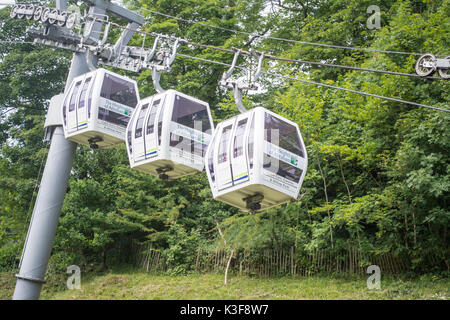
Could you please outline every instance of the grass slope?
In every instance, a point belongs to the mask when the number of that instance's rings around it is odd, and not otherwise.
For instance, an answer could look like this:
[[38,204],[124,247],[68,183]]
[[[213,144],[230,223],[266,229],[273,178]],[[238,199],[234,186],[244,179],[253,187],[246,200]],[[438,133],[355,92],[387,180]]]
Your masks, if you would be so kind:
[[[255,278],[244,276],[231,275],[227,286],[223,286],[223,275],[217,274],[194,274],[187,276],[156,275],[137,270],[111,271],[107,273],[82,275],[80,290],[68,290],[58,291],[62,286],[53,287],[45,286],[40,299],[189,299],[317,299],[450,299],[450,280],[432,276],[423,276],[419,279],[409,280],[404,280],[397,278],[381,278],[381,290],[367,290],[366,277],[344,277],[318,276],[306,278],[294,277],[268,278]],[[14,276],[10,274],[0,274],[0,299],[10,299],[13,293],[15,281]]]

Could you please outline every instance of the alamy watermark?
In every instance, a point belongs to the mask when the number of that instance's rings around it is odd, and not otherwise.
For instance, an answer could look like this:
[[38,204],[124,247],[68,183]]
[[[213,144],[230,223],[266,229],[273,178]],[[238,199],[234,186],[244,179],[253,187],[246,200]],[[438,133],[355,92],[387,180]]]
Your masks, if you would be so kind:
[[375,5],[371,5],[367,8],[366,12],[371,15],[367,20],[366,25],[367,23],[367,28],[371,30],[374,29],[380,29],[381,27],[381,17],[380,10],[379,6]]
[[80,267],[76,265],[72,265],[67,268],[67,274],[71,274],[67,280],[66,285],[67,283],[67,288],[70,290],[79,289],[77,290],[81,289],[81,274]]
[[367,288],[370,290],[377,289],[377,290],[381,289],[381,274],[380,267],[377,265],[369,265],[367,269],[366,274],[371,274],[368,278],[366,284],[367,282]]

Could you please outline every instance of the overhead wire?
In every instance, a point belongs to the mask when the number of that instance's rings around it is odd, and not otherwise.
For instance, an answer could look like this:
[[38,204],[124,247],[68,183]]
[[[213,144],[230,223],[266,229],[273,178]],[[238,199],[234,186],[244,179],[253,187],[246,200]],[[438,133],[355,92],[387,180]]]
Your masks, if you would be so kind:
[[[361,91],[344,88],[336,86],[328,85],[323,83],[291,77],[279,74],[275,74],[266,72],[261,72],[264,74],[281,77],[287,79],[296,80],[302,82],[344,91],[351,92],[357,94],[374,97],[391,101],[412,105],[445,112],[450,112],[450,110],[446,109],[413,102],[399,99],[382,96],[369,93]],[[213,46],[198,44],[184,39],[171,36],[163,35],[157,33],[141,31],[142,30],[131,29],[136,32],[152,36],[157,36],[164,37],[171,40],[178,40],[178,42],[184,43],[192,45],[197,45],[204,46],[226,52],[234,53],[235,51],[231,49],[227,49]],[[288,59],[276,57],[268,55],[267,58],[277,58],[284,61],[293,59]],[[110,22],[111,24],[125,29],[129,29],[131,28],[124,27],[118,24]],[[241,50],[241,53],[252,56],[252,53],[245,51]],[[212,60],[204,59],[202,58],[203,61],[208,62],[212,62]],[[220,63],[221,65],[225,65],[230,67],[231,65],[224,63]],[[194,59],[195,57],[184,55],[183,56],[192,58]],[[240,69],[247,70],[246,68],[242,68]],[[177,53],[178,56],[182,54]]]
[[[432,109],[446,112],[450,112],[450,110],[417,103],[409,101],[377,95],[361,91],[344,88],[336,86],[328,85],[323,83],[287,76],[286,75],[264,72],[264,74],[270,75],[316,85],[354,93],[357,94],[374,97],[391,101]],[[145,35],[151,35],[149,36],[164,38],[172,41],[176,40],[180,43],[222,51],[223,52],[234,53],[235,50],[196,43],[185,39],[153,32],[147,32],[123,26],[119,24],[109,21],[110,24],[125,30],[130,30]],[[264,56],[270,59],[291,62],[300,62],[304,63],[304,61],[277,57],[269,55]],[[202,60],[206,62],[214,62],[211,60],[184,55],[178,53],[177,55],[188,57],[193,59]],[[241,49],[241,53],[248,56],[252,56],[252,53]],[[218,63],[220,64],[226,66],[232,66],[225,63]],[[104,23],[102,19],[96,18],[94,19]],[[404,74],[398,73],[398,75],[406,75]],[[367,69],[364,71],[368,71],[371,69]],[[350,68],[357,68],[355,67],[347,67]],[[245,68],[240,68],[245,70]],[[214,63],[217,63],[215,60]],[[387,71],[392,74],[391,72]]]
[[[258,38],[264,39],[268,39],[287,42],[302,44],[307,45],[349,50],[365,51],[370,52],[392,54],[412,55],[419,56],[423,55],[423,53],[398,51],[356,47],[329,44],[297,40],[284,38],[265,35],[256,35],[249,32],[238,30],[217,26],[212,25],[190,19],[186,19],[167,14],[141,7],[136,7],[137,10],[142,10],[150,13],[185,22],[199,25],[224,31],[243,34]],[[443,55],[435,55],[438,56],[445,56]]]
[[[435,77],[429,76],[425,77],[415,74],[368,68],[365,68],[328,63],[295,59],[284,58],[271,55],[265,53],[265,57],[269,59],[287,62],[314,65],[322,67],[328,67],[367,72],[411,77],[420,79],[435,80],[447,80],[440,77]],[[335,48],[361,50],[377,52],[419,55],[423,55],[420,53],[391,51],[366,48],[359,48],[324,44],[287,39],[268,36],[256,36],[266,38],[279,40],[320,46],[335,47]],[[227,28],[215,26],[192,20],[182,18],[143,8],[137,8],[135,9],[147,11],[154,14],[158,14],[167,17],[212,28],[220,29],[237,33],[241,33],[254,36],[251,33]],[[180,42],[190,45],[233,53],[235,52],[230,49],[221,48],[216,46],[202,44],[189,41],[183,39],[179,39]],[[147,32],[122,26],[111,21],[110,24],[120,28],[136,32],[147,35],[164,37],[163,35],[153,32]],[[251,56],[252,54],[246,50],[241,50],[241,54]],[[165,36],[173,41],[176,37]],[[103,20],[98,18],[96,20],[103,23]]]
[[373,69],[357,67],[341,65],[325,63],[321,62],[315,62],[296,59],[292,59],[277,57],[275,57],[268,55],[267,56],[269,59],[282,61],[289,62],[307,64],[312,65],[316,65],[326,67],[330,67],[367,72],[372,72],[376,73],[393,75],[413,77],[416,78],[432,80],[447,80],[440,77],[433,77],[431,76],[423,77],[417,74],[412,74],[400,72],[389,71],[385,70]]
[[[445,112],[450,112],[450,110],[446,109],[413,102],[394,98],[377,95],[369,93],[362,91],[354,90],[326,84],[309,80],[302,79],[284,75],[267,72],[261,72],[264,74],[283,78],[302,82],[324,87],[340,90],[362,95],[374,97],[381,99],[402,103],[416,106]],[[177,53],[177,56],[180,56],[206,62],[213,63],[224,66],[231,67],[231,65],[226,63],[216,61],[203,58],[195,57],[184,54]],[[148,34],[152,36],[161,36],[171,40],[177,39],[181,42],[189,44],[195,44],[187,40],[165,35],[161,35],[153,32],[149,33],[138,30],[132,29],[136,32],[144,33]],[[221,48],[217,48],[227,52],[234,52],[234,50]],[[128,28],[111,22],[111,23],[121,28],[130,29]],[[243,70],[247,70],[246,68],[238,66],[235,67]]]
[[28,41],[18,41],[4,40],[0,40],[0,43],[5,44],[27,44],[38,45],[37,43]]
[[[445,112],[450,112],[450,109],[441,108],[404,100],[378,95],[357,90],[350,89],[332,85],[322,83],[304,79],[299,78],[270,72],[260,72],[263,74],[286,79],[293,80],[301,82],[329,88],[334,89],[341,90],[353,93],[377,98],[411,105]],[[227,64],[225,63],[198,57],[195,57],[183,54],[176,54],[179,56],[210,63],[231,67],[231,64]],[[235,67],[244,70],[248,69],[239,66],[235,66]]]
[[1,113],[0,112],[0,116],[2,116],[6,114],[15,109],[15,107],[11,107],[5,110]]
[[[447,80],[440,77],[424,77],[414,74],[398,72],[375,69],[364,68],[341,65],[318,62],[309,61],[296,59],[292,59],[274,56],[269,54],[264,54],[264,57],[268,59],[281,61],[286,62],[315,65],[326,67],[343,68],[341,69],[356,70],[366,72],[370,72],[393,75],[413,77],[414,78],[433,80]],[[185,39],[167,35],[161,34],[154,32],[148,32],[127,27],[125,27],[117,23],[109,22],[111,25],[127,30],[133,31],[141,34],[150,36],[163,38],[174,41],[177,40],[181,43],[194,46],[201,47],[224,52],[233,53],[236,51],[232,49],[223,48],[211,45],[207,45],[194,42]],[[251,52],[245,50],[241,50],[241,54],[248,56],[254,56]],[[104,20],[96,18],[99,22]]]
[[[195,24],[224,31],[243,34],[257,38],[274,40],[307,45],[338,49],[350,50],[363,51],[375,53],[395,54],[420,56],[424,54],[424,53],[387,50],[370,48],[356,47],[347,46],[330,44],[306,41],[276,37],[268,35],[262,35],[254,34],[249,32],[208,24],[204,22],[179,17],[141,7],[136,7],[135,5],[134,9],[139,10],[145,11],[153,14],[185,22],[192,24]],[[440,57],[447,56],[440,54],[435,54],[435,56]],[[38,3],[40,2],[31,2],[24,4]],[[19,5],[24,3],[18,3]],[[10,4],[5,4],[6,5],[12,5]]]
[[420,107],[446,112],[450,112],[450,110],[438,107],[431,106],[414,102],[402,100],[400,99],[383,96],[365,92],[346,88],[331,85],[312,81],[285,75],[275,74],[267,72],[262,72],[261,74],[271,75],[287,79],[294,80],[319,86],[331,88],[345,91],[357,94],[378,98],[391,101],[407,104]]
[[21,108],[33,110],[43,112],[41,111],[46,111],[45,109],[37,108],[31,106],[21,105],[19,106],[7,107],[8,109],[3,111],[1,114],[0,112],[0,116],[2,116],[15,109],[19,109]]

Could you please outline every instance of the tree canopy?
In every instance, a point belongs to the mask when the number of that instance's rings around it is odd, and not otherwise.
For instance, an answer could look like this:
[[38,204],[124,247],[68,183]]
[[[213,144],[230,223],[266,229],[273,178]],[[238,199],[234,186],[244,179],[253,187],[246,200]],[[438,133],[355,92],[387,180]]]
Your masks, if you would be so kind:
[[[261,105],[298,123],[308,152],[309,164],[300,201],[251,215],[214,200],[204,173],[168,182],[130,169],[124,145],[107,151],[95,151],[79,145],[59,223],[53,254],[54,263],[102,264],[125,262],[128,255],[118,254],[134,243],[148,243],[164,253],[175,268],[187,271],[199,247],[217,246],[222,240],[217,230],[219,224],[227,243],[238,249],[261,250],[294,246],[303,250],[336,250],[352,245],[370,252],[393,252],[409,256],[414,271],[421,272],[433,267],[444,270],[449,268],[449,260],[450,116],[446,113],[288,80],[261,79],[265,91],[244,98],[247,108]],[[365,11],[374,1],[362,0],[280,0],[182,0],[131,0],[125,3],[131,8],[144,8],[184,19],[246,32],[241,33],[212,28],[142,11],[148,20],[142,30],[178,36],[199,43],[227,48],[251,48],[281,57],[408,73],[413,73],[417,56],[331,48],[250,36],[245,33],[336,45],[407,52],[427,52],[449,55],[450,0],[380,0],[381,29],[368,29],[366,23],[370,15]],[[9,19],[9,8],[3,8],[0,15],[0,268],[15,268],[20,255],[48,146],[43,141],[43,123],[50,98],[63,90],[72,53],[43,46],[13,42],[30,41],[25,32],[29,22]],[[449,82],[293,63],[265,63],[266,70],[351,89],[446,108],[449,102]],[[238,113],[231,94],[217,88],[225,67],[177,56],[171,72],[162,74],[161,87],[175,89],[209,102],[215,124]],[[230,63],[233,55],[205,48],[181,46],[178,52],[201,58]],[[141,98],[154,94],[150,70],[136,74],[115,70],[137,79]],[[136,33],[130,45],[142,46],[143,36]],[[430,265],[428,255],[439,256],[440,265]],[[239,64],[254,68],[254,61],[240,59]],[[146,47],[150,46],[152,39],[146,39]]]

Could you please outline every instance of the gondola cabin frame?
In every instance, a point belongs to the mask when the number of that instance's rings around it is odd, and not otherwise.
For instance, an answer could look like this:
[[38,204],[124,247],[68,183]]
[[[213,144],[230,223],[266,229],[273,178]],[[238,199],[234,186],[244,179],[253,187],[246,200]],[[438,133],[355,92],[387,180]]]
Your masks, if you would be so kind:
[[205,159],[206,171],[214,198],[247,212],[254,212],[264,210],[297,199],[305,176],[308,162],[306,149],[299,129],[297,124],[276,114],[262,107],[258,107],[224,121],[218,124],[211,142],[209,145]]
[[139,101],[139,94],[136,81],[104,69],[98,69],[78,77],[74,78],[63,100],[62,115],[65,138],[80,144],[86,145],[96,148],[104,149],[112,147],[125,141],[126,128],[135,108]]
[[[170,89],[141,100],[128,126],[126,143],[131,168],[168,180],[173,180],[191,174],[198,173],[204,169],[204,157],[210,140],[214,131],[214,127],[208,103],[175,90]],[[196,120],[190,118],[198,118]]]

